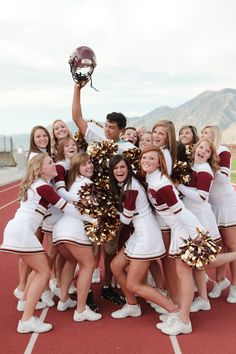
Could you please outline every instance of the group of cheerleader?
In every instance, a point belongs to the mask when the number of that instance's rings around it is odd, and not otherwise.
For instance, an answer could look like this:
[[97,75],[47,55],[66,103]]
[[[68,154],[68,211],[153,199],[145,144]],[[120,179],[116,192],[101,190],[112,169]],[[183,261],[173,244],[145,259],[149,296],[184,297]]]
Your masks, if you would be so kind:
[[[236,229],[236,217],[234,213],[236,202],[236,194],[230,180],[230,151],[220,144],[220,130],[217,126],[209,125],[203,128],[199,139],[196,128],[190,125],[181,127],[177,143],[174,122],[167,120],[158,120],[151,131],[144,128],[126,127],[126,119],[123,114],[115,112],[108,114],[104,128],[83,119],[81,104],[81,87],[75,85],[72,109],[72,117],[87,143],[111,139],[118,144],[118,153],[111,158],[109,164],[109,188],[122,225],[112,240],[104,244],[105,282],[101,296],[123,306],[110,315],[116,319],[141,316],[142,312],[137,295],[145,299],[161,316],[156,326],[163,334],[174,335],[192,333],[190,312],[210,310],[211,306],[208,296],[212,298],[220,297],[221,291],[230,286],[227,302],[236,304],[236,243],[234,233]],[[96,227],[100,221],[82,213],[73,204],[82,199],[79,192],[84,185],[93,183],[94,166],[88,153],[81,151],[64,121],[58,120],[53,123],[51,136],[45,127],[37,126],[32,129],[26,174],[21,183],[19,196],[20,206],[12,220],[6,225],[1,251],[20,255],[19,268],[19,283],[13,294],[19,299],[16,310],[24,312],[17,328],[18,333],[43,332],[51,330],[53,326],[34,316],[34,310],[55,305],[52,294],[59,296],[57,311],[64,311],[74,307],[73,321],[97,321],[103,317],[93,300],[88,302],[93,275],[99,260],[99,247],[91,242],[85,231],[84,222],[89,222]],[[179,257],[180,248],[186,240],[199,238],[199,232],[208,233],[214,242],[222,243],[223,252],[217,255],[213,261],[202,269],[192,268]],[[187,162],[192,169],[188,183],[172,180],[171,175],[177,160]],[[140,149],[140,170],[134,170],[122,152],[136,148]],[[216,279],[212,290],[208,295],[206,283],[206,269],[216,267]],[[112,275],[124,294],[125,299],[111,288]],[[230,263],[231,284],[225,275],[225,266]],[[76,288],[72,289],[75,269],[79,269]],[[67,295],[77,290],[77,302]],[[151,274],[155,286],[149,284],[146,274]],[[42,235],[47,235],[48,243],[46,250]],[[194,288],[195,284],[199,295],[194,301]]]

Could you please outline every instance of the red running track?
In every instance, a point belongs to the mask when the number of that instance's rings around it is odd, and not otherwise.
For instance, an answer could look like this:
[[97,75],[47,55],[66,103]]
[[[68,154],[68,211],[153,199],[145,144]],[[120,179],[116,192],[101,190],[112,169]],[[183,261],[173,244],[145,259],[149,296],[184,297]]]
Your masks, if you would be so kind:
[[[56,307],[37,312],[37,316],[46,317],[46,321],[52,323],[54,328],[51,332],[38,335],[34,334],[17,334],[16,327],[21,314],[16,311],[17,300],[13,297],[13,291],[18,281],[17,267],[18,263],[18,256],[0,253],[1,285],[0,299],[1,309],[0,336],[0,354],[21,353],[27,354],[32,353],[39,354],[43,353],[72,354],[78,353],[83,354],[114,354],[119,353],[126,354],[147,354],[151,353],[166,354],[174,353],[183,354],[236,354],[236,337],[235,333],[236,315],[236,304],[230,304],[226,302],[227,291],[224,292],[220,299],[211,300],[212,310],[204,312],[195,313],[191,315],[193,330],[192,334],[170,337],[163,334],[155,328],[155,324],[159,321],[156,313],[141,299],[141,303],[143,315],[139,318],[129,318],[121,320],[112,319],[109,314],[120,307],[100,298],[100,284],[93,286],[96,300],[99,304],[103,319],[94,323],[88,322],[77,323],[72,320],[73,310],[62,313],[57,312]],[[0,223],[1,242],[4,228],[9,219],[13,217],[18,205],[16,201],[18,190],[18,183],[13,183],[8,185],[0,187]],[[213,278],[214,272],[210,273]],[[211,282],[209,288],[213,287]]]

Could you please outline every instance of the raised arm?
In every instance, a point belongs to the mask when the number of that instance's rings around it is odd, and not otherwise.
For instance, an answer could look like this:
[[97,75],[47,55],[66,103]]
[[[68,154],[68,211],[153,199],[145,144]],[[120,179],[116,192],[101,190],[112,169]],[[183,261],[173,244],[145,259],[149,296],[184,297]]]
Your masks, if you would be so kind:
[[72,117],[75,123],[81,132],[83,136],[85,135],[87,128],[87,121],[83,118],[81,106],[81,89],[79,85],[75,84],[74,87],[74,93],[72,107]]

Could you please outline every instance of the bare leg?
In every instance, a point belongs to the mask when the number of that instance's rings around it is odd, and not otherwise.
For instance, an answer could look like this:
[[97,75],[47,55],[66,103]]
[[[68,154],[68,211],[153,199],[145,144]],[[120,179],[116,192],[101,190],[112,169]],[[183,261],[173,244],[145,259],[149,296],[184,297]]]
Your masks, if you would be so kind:
[[199,296],[203,299],[207,301],[208,301],[207,287],[206,284],[206,272],[203,270],[198,270],[194,269],[193,273],[194,277],[197,287]]
[[24,262],[30,267],[34,270],[31,281],[26,294],[26,298],[25,309],[23,313],[22,320],[27,320],[33,315],[35,307],[37,303],[40,298],[45,286],[49,280],[51,272],[46,254],[36,254],[34,255],[23,255],[21,256]]
[[[236,250],[236,237],[235,239],[236,231],[236,227],[231,227],[233,228],[224,229],[221,230],[221,234],[223,238],[225,244],[229,252],[235,252]],[[230,266],[232,279],[231,282],[232,285],[236,285],[236,261],[235,259],[231,261],[230,262]]]
[[151,261],[149,269],[154,280],[157,288],[164,290],[165,288],[165,281],[162,270],[160,264],[156,261]]

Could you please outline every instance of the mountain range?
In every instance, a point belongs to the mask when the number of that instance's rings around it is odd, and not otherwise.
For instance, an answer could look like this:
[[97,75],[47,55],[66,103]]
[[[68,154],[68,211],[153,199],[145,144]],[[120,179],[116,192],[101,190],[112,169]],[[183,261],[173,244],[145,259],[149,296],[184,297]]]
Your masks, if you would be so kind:
[[[229,144],[236,143],[236,89],[228,88],[217,91],[205,91],[194,98],[177,107],[173,108],[166,106],[162,106],[142,116],[136,117],[131,117],[127,118],[127,126],[132,126],[137,127],[144,124],[149,129],[151,129],[155,122],[161,119],[165,119],[172,120],[176,127],[177,136],[178,136],[178,132],[181,126],[190,124],[196,126],[199,132],[208,123],[217,125],[221,127],[223,134],[223,142]],[[27,150],[29,145],[29,134],[17,134],[12,136],[15,149],[16,148],[21,145],[25,151]],[[72,132],[76,132],[76,127],[72,120],[67,123]],[[49,131],[52,130],[48,126]]]

